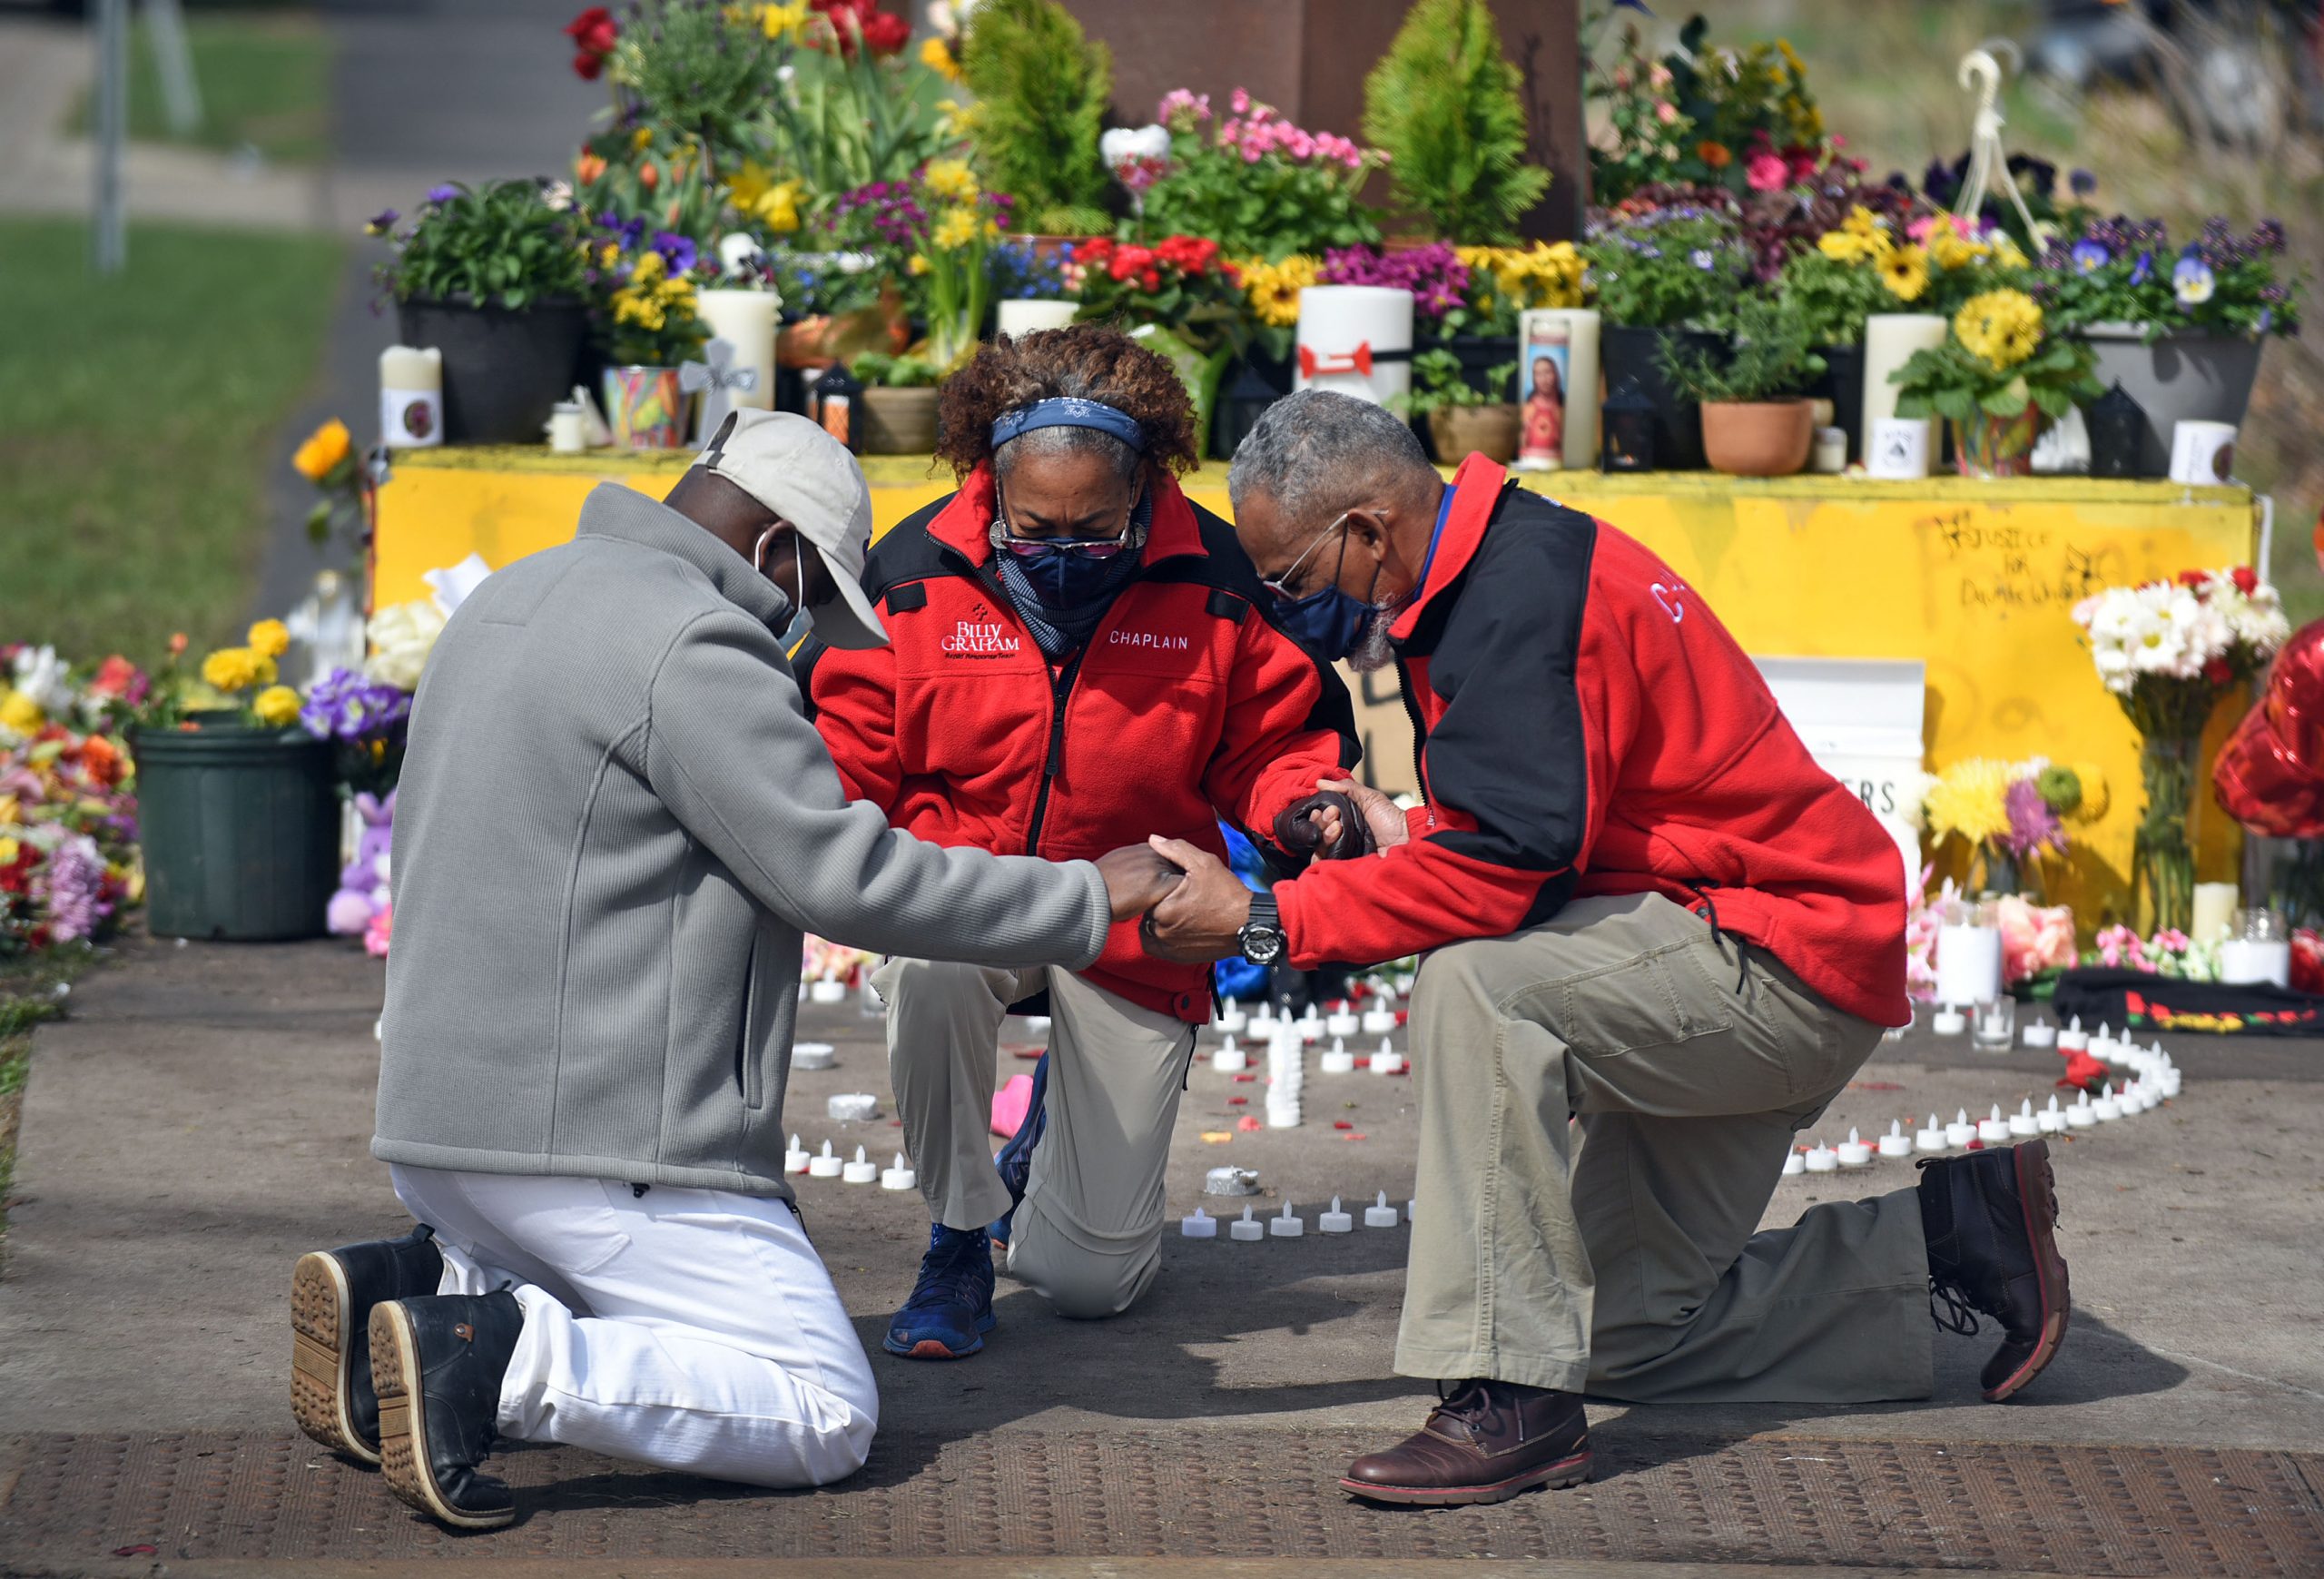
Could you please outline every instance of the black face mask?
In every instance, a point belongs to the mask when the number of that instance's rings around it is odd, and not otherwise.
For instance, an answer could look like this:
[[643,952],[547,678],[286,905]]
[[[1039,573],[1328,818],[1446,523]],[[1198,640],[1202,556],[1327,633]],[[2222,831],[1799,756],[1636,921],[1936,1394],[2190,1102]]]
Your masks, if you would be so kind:
[[1144,495],[1134,507],[1124,537],[1129,546],[1105,558],[1092,558],[1058,544],[1021,547],[1027,540],[1016,538],[1012,546],[1000,546],[1008,537],[1005,522],[997,517],[991,528],[1000,583],[1046,656],[1056,662],[1078,648],[1093,631],[1119,591],[1137,578],[1143,567],[1143,548],[1151,517],[1151,498]]

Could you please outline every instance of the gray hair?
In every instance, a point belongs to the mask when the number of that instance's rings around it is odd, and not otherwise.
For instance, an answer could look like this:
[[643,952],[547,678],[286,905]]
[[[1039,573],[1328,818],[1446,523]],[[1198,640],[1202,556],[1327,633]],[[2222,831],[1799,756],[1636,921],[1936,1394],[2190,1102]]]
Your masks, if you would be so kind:
[[1272,404],[1236,449],[1228,475],[1229,498],[1238,513],[1250,494],[1265,493],[1290,520],[1312,523],[1317,516],[1350,508],[1384,491],[1400,497],[1433,473],[1417,439],[1405,421],[1377,404],[1338,392],[1309,389],[1295,392]]
[[1105,459],[1123,484],[1135,487],[1142,464],[1142,456],[1123,439],[1101,429],[1064,426],[1034,429],[1002,444],[992,453],[997,478],[1005,484],[1019,459],[1049,458],[1071,454],[1094,454]]

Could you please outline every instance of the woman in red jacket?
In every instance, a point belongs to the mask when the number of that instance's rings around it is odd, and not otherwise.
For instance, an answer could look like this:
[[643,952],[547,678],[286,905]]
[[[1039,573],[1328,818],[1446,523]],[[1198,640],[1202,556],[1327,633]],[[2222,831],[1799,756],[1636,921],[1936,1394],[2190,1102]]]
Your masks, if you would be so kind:
[[[803,653],[819,725],[851,794],[881,804],[893,824],[930,841],[1062,860],[1093,855],[1156,831],[1224,855],[1219,819],[1268,834],[1295,855],[1312,852],[1324,822],[1362,840],[1361,819],[1322,817],[1323,785],[1343,780],[1358,755],[1347,698],[1334,675],[1274,624],[1267,597],[1229,526],[1187,501],[1176,480],[1197,454],[1191,403],[1171,364],[1113,330],[1090,324],[997,340],[943,388],[940,457],[953,465],[960,490],[902,522],[873,548],[863,580],[891,637],[885,648]],[[873,978],[888,1003],[892,1085],[923,1191],[936,1219],[917,1288],[892,1321],[884,1347],[901,1356],[950,1359],[978,1351],[993,1323],[990,1238],[1006,1240],[1009,1267],[1068,1316],[1103,1317],[1127,1310],[1157,1270],[1168,1140],[1196,1028],[1212,1012],[1207,968],[1151,959],[1128,923],[1113,929],[1096,964],[1081,973],[895,959]],[[1044,994],[1052,1027],[1031,1113],[996,1166],[986,1151],[1000,1028],[1010,1006]]]

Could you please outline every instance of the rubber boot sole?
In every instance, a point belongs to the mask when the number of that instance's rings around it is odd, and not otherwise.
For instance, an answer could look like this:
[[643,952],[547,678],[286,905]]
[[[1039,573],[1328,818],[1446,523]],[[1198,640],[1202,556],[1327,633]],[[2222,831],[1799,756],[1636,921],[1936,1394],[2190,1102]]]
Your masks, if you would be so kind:
[[968,1346],[956,1350],[936,1338],[925,1338],[909,1346],[899,1346],[891,1337],[883,1338],[882,1347],[885,1351],[899,1357],[940,1361],[965,1358],[980,1352],[984,1346],[981,1335],[994,1330],[997,1326],[997,1317],[990,1313],[979,1318],[976,1325],[977,1337]]
[[302,1433],[368,1467],[377,1467],[382,1458],[377,1446],[363,1438],[350,1417],[351,1367],[359,1357],[368,1363],[368,1334],[351,1330],[352,1300],[343,1266],[329,1252],[303,1254],[294,1268],[290,1297],[293,1338],[290,1387],[292,1413]]
[[2055,1209],[2054,1178],[2045,1140],[2025,1140],[2014,1149],[2015,1175],[2025,1227],[2034,1253],[2043,1311],[2041,1334],[2027,1358],[2001,1382],[1982,1393],[1987,1402],[2007,1400],[2028,1384],[2053,1360],[2070,1326],[2071,1298],[2067,1265],[2056,1248],[2054,1236]]
[[505,1526],[514,1520],[515,1507],[478,1513],[456,1508],[442,1497],[427,1449],[427,1406],[419,1370],[418,1347],[408,1318],[399,1304],[389,1301],[374,1308],[369,1321],[369,1341],[374,1383],[379,1403],[381,1472],[388,1487],[399,1499],[449,1527],[478,1531]]
[[1344,1490],[1365,1499],[1401,1505],[1433,1506],[1462,1506],[1501,1503],[1534,1488],[1564,1489],[1581,1485],[1589,1479],[1592,1454],[1586,1449],[1581,1453],[1499,1482],[1460,1487],[1404,1487],[1368,1483],[1344,1477],[1338,1483]]

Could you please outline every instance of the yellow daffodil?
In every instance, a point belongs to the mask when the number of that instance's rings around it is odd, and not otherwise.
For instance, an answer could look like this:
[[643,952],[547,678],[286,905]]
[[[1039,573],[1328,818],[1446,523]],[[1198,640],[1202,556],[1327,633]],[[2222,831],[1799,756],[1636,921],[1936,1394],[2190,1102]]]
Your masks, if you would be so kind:
[[631,139],[632,151],[635,153],[643,153],[651,146],[653,140],[653,133],[651,127],[641,125],[633,132]]
[[804,30],[811,13],[807,0],[793,0],[793,4],[770,4],[760,6],[758,15],[763,36],[771,42],[797,35]]
[[1916,301],[1926,289],[1928,281],[1927,256],[1924,251],[1915,246],[1890,251],[1881,258],[1877,265],[1884,286],[1902,302]]
[[921,63],[947,80],[957,83],[961,80],[961,70],[947,43],[940,37],[931,37],[923,41],[918,53]]
[[23,692],[12,688],[0,697],[0,727],[20,735],[30,735],[40,727],[44,721],[44,712],[33,699]]
[[252,708],[262,723],[274,727],[286,726],[296,720],[300,710],[300,701],[297,692],[288,686],[275,685],[261,692],[252,701]]
[[268,619],[251,626],[246,637],[247,643],[253,651],[271,658],[279,657],[287,651],[290,642],[290,634],[282,620]]
[[292,461],[295,469],[312,482],[320,483],[351,452],[351,435],[343,421],[334,419],[320,426],[295,451]]
[[966,161],[958,158],[930,161],[923,173],[923,182],[932,194],[941,200],[964,203],[973,202],[979,194],[979,183]]
[[978,218],[974,211],[965,207],[954,207],[944,212],[931,230],[930,242],[937,249],[950,251],[963,248],[977,239],[979,232]]
[[1239,263],[1245,291],[1254,314],[1262,324],[1272,327],[1292,327],[1297,322],[1300,294],[1305,288],[1316,282],[1319,269],[1315,258],[1296,253],[1275,263],[1255,257]]
[[924,254],[914,254],[909,261],[907,267],[908,273],[914,277],[924,277],[931,271],[932,265]]

